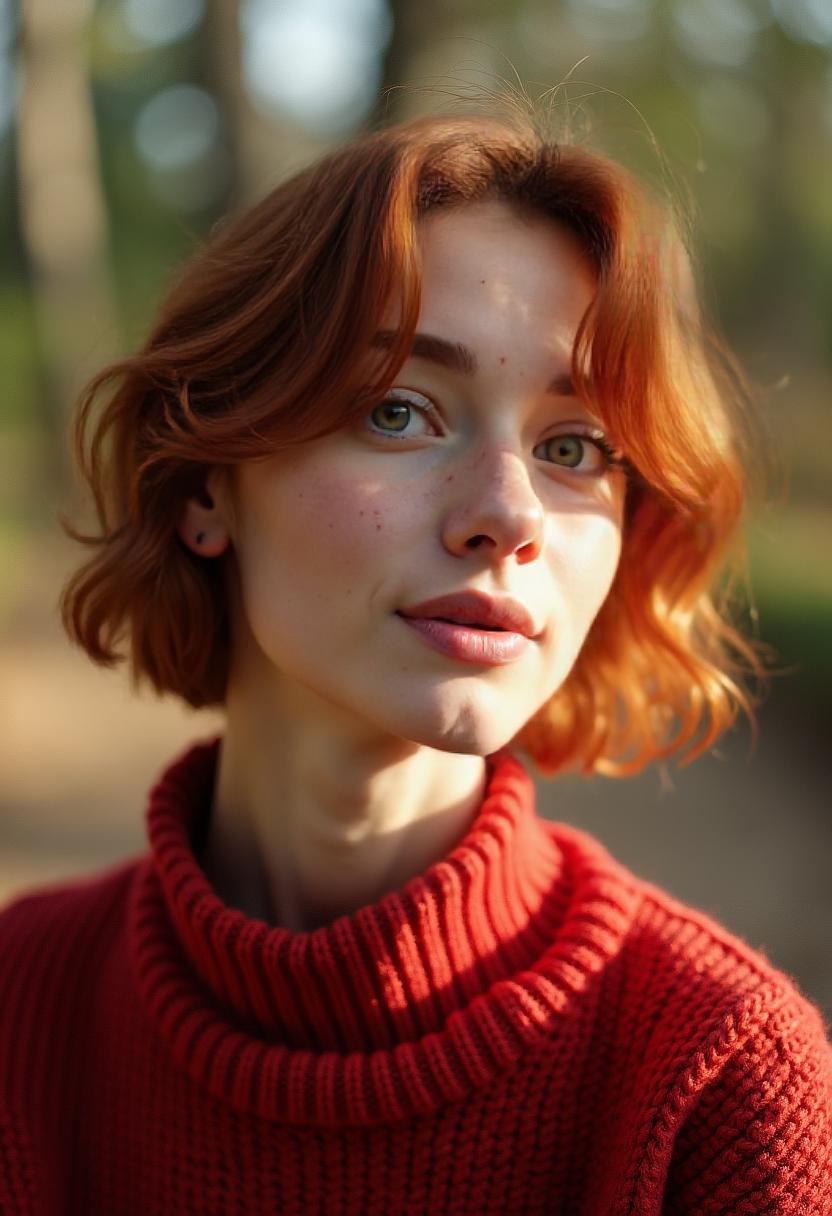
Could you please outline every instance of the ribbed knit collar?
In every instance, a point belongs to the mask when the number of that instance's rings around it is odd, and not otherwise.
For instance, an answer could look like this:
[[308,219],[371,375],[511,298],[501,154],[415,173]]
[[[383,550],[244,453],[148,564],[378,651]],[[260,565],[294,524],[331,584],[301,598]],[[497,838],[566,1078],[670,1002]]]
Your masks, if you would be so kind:
[[618,949],[632,917],[634,897],[623,872],[601,847],[579,830],[546,823],[536,815],[534,783],[520,762],[507,750],[489,757],[485,796],[473,823],[455,849],[396,892],[307,934],[271,926],[221,902],[197,861],[193,841],[212,799],[220,738],[196,744],[170,766],[151,792],[146,821],[152,851],[138,868],[130,905],[130,945],[145,1006],[176,1058],[195,1080],[238,1109],[285,1121],[330,1125],[378,1123],[429,1112],[483,1084],[551,1036],[557,1019]]

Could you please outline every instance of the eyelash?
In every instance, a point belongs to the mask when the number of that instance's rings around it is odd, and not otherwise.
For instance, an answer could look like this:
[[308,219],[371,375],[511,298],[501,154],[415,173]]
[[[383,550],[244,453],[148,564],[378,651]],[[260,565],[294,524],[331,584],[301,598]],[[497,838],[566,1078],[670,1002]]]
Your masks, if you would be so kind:
[[[598,449],[605,458],[607,470],[611,468],[628,469],[628,462],[621,452],[612,446],[602,433],[591,430],[578,430],[549,436],[541,442],[546,443],[549,439],[566,438],[577,438],[590,443]],[[420,404],[407,398],[388,394],[369,413],[390,402],[405,405],[438,422],[440,417],[439,412],[432,402],[423,398]],[[404,441],[410,437],[402,436],[374,427],[368,427],[371,433],[396,441]],[[569,465],[559,465],[553,461],[549,461],[554,467],[569,469]]]

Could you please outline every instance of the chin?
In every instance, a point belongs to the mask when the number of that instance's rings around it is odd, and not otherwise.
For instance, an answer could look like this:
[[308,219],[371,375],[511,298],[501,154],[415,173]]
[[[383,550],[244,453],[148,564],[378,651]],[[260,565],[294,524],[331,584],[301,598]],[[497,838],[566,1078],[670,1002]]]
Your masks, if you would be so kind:
[[474,713],[468,712],[450,724],[436,724],[432,727],[426,724],[424,729],[410,731],[407,736],[413,741],[443,752],[462,755],[473,755],[485,757],[503,748],[522,730],[523,723],[519,724],[503,716],[501,722],[495,722],[495,714]]

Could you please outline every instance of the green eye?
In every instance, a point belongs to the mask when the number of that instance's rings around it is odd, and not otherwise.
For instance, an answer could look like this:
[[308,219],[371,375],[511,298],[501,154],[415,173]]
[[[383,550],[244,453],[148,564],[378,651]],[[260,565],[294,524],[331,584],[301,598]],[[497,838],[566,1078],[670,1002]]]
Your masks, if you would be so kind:
[[584,442],[575,435],[556,436],[548,442],[549,451],[553,461],[566,467],[572,468],[580,465],[584,455]]
[[602,434],[583,435],[574,433],[552,436],[541,445],[545,449],[548,462],[564,469],[574,469],[589,475],[600,475],[615,466],[621,466],[622,456],[610,446]]
[[[407,439],[420,437],[418,432],[408,432],[409,424],[419,418],[433,426],[435,430],[439,429],[437,421],[437,411],[431,402],[420,394],[413,394],[418,400],[410,400],[402,396],[387,396],[364,417],[370,422],[368,429],[374,434],[391,438],[401,437]],[[395,390],[401,394],[404,390]],[[426,429],[423,434],[430,433]]]
[[373,420],[381,422],[382,429],[404,430],[408,423],[412,409],[411,405],[391,399],[387,399],[372,410],[370,416]]

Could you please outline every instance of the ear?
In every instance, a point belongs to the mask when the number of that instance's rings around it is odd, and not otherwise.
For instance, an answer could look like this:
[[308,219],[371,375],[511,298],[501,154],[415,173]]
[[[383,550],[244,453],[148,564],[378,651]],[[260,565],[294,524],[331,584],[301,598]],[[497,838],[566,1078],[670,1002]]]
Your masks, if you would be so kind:
[[228,522],[228,513],[224,507],[225,493],[216,470],[206,476],[203,488],[185,500],[181,508],[175,527],[177,533],[187,548],[199,556],[216,557],[223,553],[230,543],[231,537]]

